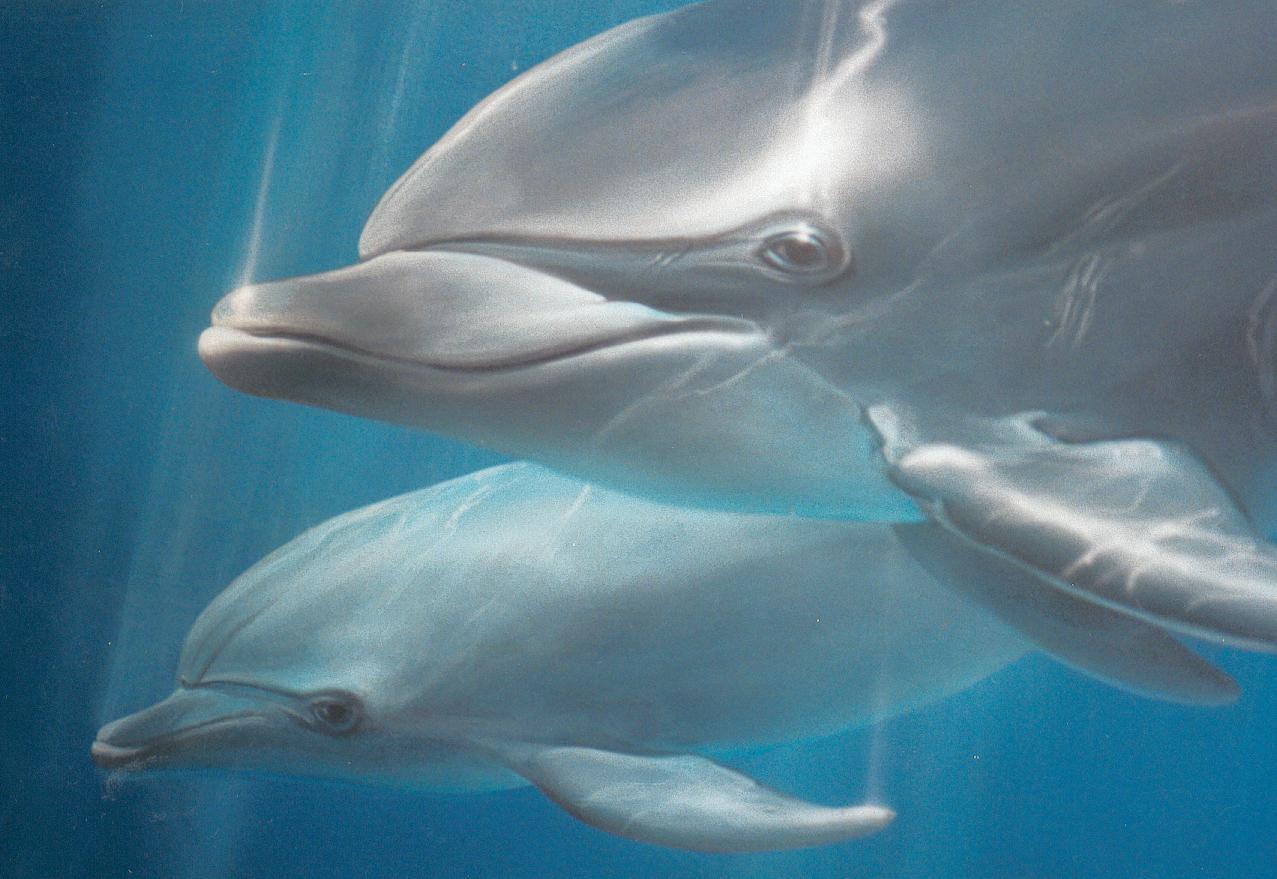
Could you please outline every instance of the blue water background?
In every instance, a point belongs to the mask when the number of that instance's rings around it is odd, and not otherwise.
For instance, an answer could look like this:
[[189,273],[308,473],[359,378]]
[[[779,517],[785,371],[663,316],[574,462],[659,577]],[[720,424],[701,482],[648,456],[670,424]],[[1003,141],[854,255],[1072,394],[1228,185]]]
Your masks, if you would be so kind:
[[0,2],[0,765],[0,877],[879,877],[1062,879],[1066,877],[1271,877],[1277,874],[1277,660],[1210,651],[1247,689],[1232,709],[1193,710],[1130,698],[1033,656],[956,698],[873,729],[743,757],[736,764],[780,787],[823,802],[851,802],[872,791],[901,812],[897,825],[875,839],[808,852],[759,856],[707,856],[653,848],[610,837],[579,824],[531,790],[470,796],[428,796],[308,780],[208,772],[123,780],[96,772],[87,752],[97,726],[168,693],[181,640],[200,608],[242,569],[301,530],[341,511],[493,463],[495,456],[437,438],[307,408],[249,398],[217,384],[195,357],[195,341],[215,300],[239,282],[324,270],[353,261],[359,229],[381,192],[465,110],[519,70],[618,21],[679,4],[627,0],[574,4],[552,0],[444,2],[18,2]]

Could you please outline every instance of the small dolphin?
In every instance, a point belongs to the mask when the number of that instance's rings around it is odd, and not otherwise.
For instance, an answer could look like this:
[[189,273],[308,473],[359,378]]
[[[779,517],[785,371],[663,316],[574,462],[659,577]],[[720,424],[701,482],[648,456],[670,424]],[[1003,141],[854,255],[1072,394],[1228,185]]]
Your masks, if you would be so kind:
[[359,264],[322,275],[244,287],[218,305],[199,351],[216,375],[243,390],[419,425],[547,464],[576,476],[681,504],[903,523],[930,520],[991,559],[1012,561],[1050,588],[1179,632],[1262,650],[1277,647],[1277,555],[1263,535],[1277,526],[1277,156],[1277,11],[1269,0],[1190,5],[1162,0],[989,3],[714,0],[616,28],[521,76],[471,112],[385,195],[362,234]]
[[[904,544],[949,539],[930,525],[903,535],[886,525],[688,510],[586,486],[528,464],[495,468],[339,516],[300,536],[243,574],[200,615],[183,646],[176,692],[157,705],[103,727],[91,751],[107,768],[230,767],[349,778],[413,789],[480,790],[534,784],[573,815],[602,829],[652,843],[715,851],[753,851],[825,844],[877,831],[893,819],[890,809],[873,804],[841,808],[816,806],[768,789],[704,756],[819,736],[896,713],[955,692],[1019,657],[1030,644],[986,608],[1002,611],[1037,643],[1076,667],[1146,693],[1198,704],[1226,702],[1236,694],[1232,681],[1156,629],[1084,603],[1047,609],[1035,620],[1013,573],[957,571],[983,584],[975,602],[927,573]],[[1057,638],[1063,618],[1082,635]]]

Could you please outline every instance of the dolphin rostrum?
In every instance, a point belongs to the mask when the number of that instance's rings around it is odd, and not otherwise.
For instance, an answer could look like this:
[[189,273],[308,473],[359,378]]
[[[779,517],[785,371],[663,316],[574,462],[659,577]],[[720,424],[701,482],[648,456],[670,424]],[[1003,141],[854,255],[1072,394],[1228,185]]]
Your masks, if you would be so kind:
[[[526,463],[495,468],[339,516],[298,537],[243,574],[198,617],[182,651],[176,693],[152,707],[103,727],[91,751],[108,768],[231,767],[350,778],[414,789],[483,790],[534,784],[570,813],[600,828],[646,842],[708,850],[753,851],[824,844],[877,831],[893,817],[876,803],[837,809],[809,804],[771,790],[704,756],[817,736],[881,718],[957,691],[1020,656],[1030,644],[996,617],[1000,609],[1034,641],[1077,668],[1153,695],[1197,703],[1225,702],[1236,693],[1231,680],[1153,627],[1078,600],[1034,617],[1015,572],[958,571],[957,580],[982,583],[977,602],[947,583],[953,554],[942,547],[939,566],[920,566],[904,544],[951,539],[932,525],[907,526],[907,535],[885,524],[741,514],[673,507],[581,484]],[[1058,640],[1062,618],[1078,632]]]
[[1277,646],[1277,555],[1263,534],[1277,525],[1271,482],[1277,465],[1277,13],[1269,0],[1190,5],[1169,0],[949,3],[932,0],[712,0],[605,32],[519,77],[474,109],[387,192],[364,229],[357,265],[320,275],[240,288],[219,303],[199,348],[211,370],[235,388],[432,429],[670,503],[945,527],[957,545],[1014,566],[1043,587],[1168,629],[1248,647]]

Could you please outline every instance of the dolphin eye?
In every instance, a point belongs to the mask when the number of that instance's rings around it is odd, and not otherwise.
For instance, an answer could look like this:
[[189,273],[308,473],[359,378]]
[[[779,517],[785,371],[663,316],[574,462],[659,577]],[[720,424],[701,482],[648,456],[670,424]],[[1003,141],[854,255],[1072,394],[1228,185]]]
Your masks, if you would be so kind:
[[843,268],[842,251],[835,238],[817,227],[805,223],[767,236],[757,253],[758,257],[770,267],[790,276],[808,279],[827,279]]
[[313,718],[324,731],[332,734],[341,735],[353,731],[360,721],[361,713],[353,698],[330,694],[313,699],[310,703],[310,711]]

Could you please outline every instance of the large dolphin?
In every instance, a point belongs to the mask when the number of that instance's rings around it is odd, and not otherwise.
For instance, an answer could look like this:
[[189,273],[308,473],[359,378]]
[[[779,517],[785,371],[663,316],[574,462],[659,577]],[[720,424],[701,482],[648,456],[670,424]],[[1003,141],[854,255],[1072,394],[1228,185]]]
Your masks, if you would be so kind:
[[[583,485],[525,463],[488,470],[339,516],[300,536],[243,574],[199,616],[182,651],[176,692],[157,705],[103,727],[92,750],[96,761],[109,768],[236,767],[350,778],[415,789],[480,790],[534,784],[573,815],[606,830],[647,842],[709,850],[751,851],[823,844],[876,831],[893,817],[877,803],[843,808],[816,806],[770,790],[705,756],[822,735],[881,718],[959,690],[1023,654],[1029,642],[998,615],[1075,667],[1145,693],[1196,703],[1227,702],[1235,693],[1232,681],[1157,629],[1081,601],[1035,613],[1014,574],[981,571],[979,596],[952,590],[914,561],[904,542],[949,539],[932,526],[909,526],[905,535],[888,525],[713,512],[671,507]],[[1075,629],[1060,639],[1062,618]]]
[[674,503],[895,522],[932,519],[971,546],[1031,571],[1045,585],[1177,630],[1251,647],[1277,645],[1277,557],[1262,534],[1277,525],[1277,154],[1277,10],[1269,0],[1198,4],[1167,0],[952,3],[935,0],[713,0],[610,30],[521,76],[472,111],[383,197],[363,232],[359,264],[326,274],[240,288],[218,305],[199,350],[217,376],[243,390],[426,427]]

